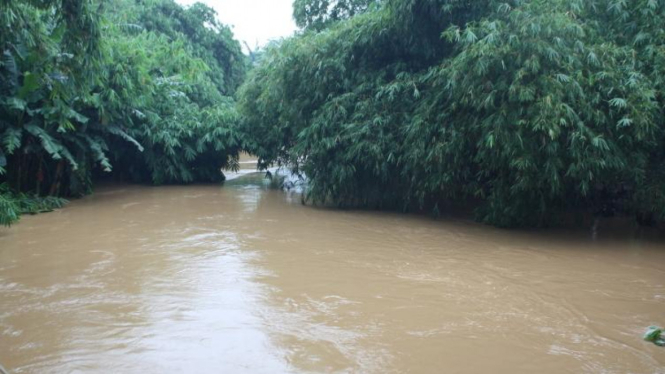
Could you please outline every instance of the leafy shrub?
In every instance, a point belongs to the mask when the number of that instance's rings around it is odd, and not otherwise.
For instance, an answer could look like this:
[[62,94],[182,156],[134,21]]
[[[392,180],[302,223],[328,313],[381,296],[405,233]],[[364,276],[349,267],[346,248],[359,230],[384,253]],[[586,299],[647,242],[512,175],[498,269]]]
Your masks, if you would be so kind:
[[531,1],[393,0],[316,33],[304,33],[269,49],[238,94],[247,149],[261,157],[263,166],[273,163],[290,164],[296,172],[305,172],[310,180],[309,198],[316,202],[333,202],[340,205],[414,209],[436,209],[448,200],[480,202],[477,211],[479,220],[504,227],[552,224],[561,212],[582,209],[594,214],[662,214],[664,184],[658,174],[664,161],[663,102],[664,35],[665,5],[657,1]]
[[0,225],[8,227],[19,221],[21,214],[33,214],[49,212],[62,207],[67,203],[67,200],[55,197],[46,197],[32,196],[25,194],[18,194],[12,193],[8,185],[4,183],[0,185]]
[[116,178],[155,183],[184,183],[222,179],[221,167],[237,154],[239,143],[234,128],[238,119],[232,96],[244,75],[247,62],[229,28],[216,22],[214,10],[201,4],[185,8],[170,0],[116,0],[100,3],[90,0],[28,2],[9,0],[1,3],[0,42],[0,87],[0,180],[9,184],[13,191],[55,196],[75,196],[90,192],[94,175],[112,173]]

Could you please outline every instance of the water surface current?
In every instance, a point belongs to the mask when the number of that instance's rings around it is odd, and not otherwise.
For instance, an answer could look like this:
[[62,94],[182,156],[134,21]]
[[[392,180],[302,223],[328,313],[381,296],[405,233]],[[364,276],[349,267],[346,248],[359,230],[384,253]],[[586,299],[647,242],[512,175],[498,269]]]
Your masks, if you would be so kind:
[[222,186],[152,187],[116,185],[104,187],[56,212],[26,217],[11,229],[0,229],[0,362],[12,373],[499,373],[665,373],[665,350],[642,341],[641,334],[650,324],[665,324],[665,246],[663,242],[622,238],[592,241],[586,233],[555,230],[533,232],[505,231],[459,219],[440,220],[388,213],[334,210],[301,206],[299,196],[267,189],[259,176],[245,175]]

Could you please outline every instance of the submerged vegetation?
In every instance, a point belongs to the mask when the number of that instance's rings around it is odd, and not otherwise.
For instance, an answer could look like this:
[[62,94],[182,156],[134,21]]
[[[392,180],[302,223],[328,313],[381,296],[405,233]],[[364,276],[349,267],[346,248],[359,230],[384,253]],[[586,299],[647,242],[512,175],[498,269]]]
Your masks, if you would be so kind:
[[261,157],[262,164],[283,163],[308,176],[310,200],[349,206],[437,210],[450,201],[473,201],[479,220],[506,227],[552,224],[565,211],[634,215],[642,224],[665,218],[665,140],[663,130],[665,51],[665,2],[657,0],[568,0],[534,1],[389,0],[370,2],[355,8],[360,14],[343,21],[334,7],[309,7],[300,25],[307,29],[301,34],[269,49],[239,92],[239,104],[249,151]]
[[8,225],[17,219],[28,196],[80,196],[91,191],[93,177],[106,174],[117,179],[159,184],[222,180],[220,169],[239,152],[239,140],[234,130],[238,117],[232,96],[244,77],[247,62],[229,28],[216,22],[214,10],[201,4],[185,8],[170,0],[112,0],[101,2],[90,0],[52,0],[33,2],[6,0],[0,4],[0,88],[0,179],[6,186],[0,193],[0,224]]
[[200,3],[185,8],[171,0],[53,0],[37,1],[5,0],[0,3],[0,169],[0,224],[9,225],[25,210],[15,203],[33,197],[75,197],[91,192],[93,179],[105,176],[119,180],[158,184],[222,181],[221,167],[236,165],[240,149],[258,155],[262,167],[280,163],[308,176],[308,199],[315,203],[439,212],[451,201],[466,201],[476,206],[478,220],[503,227],[549,225],[568,212],[629,215],[646,225],[665,219],[665,142],[663,105],[665,98],[665,2],[661,0],[478,0],[294,0],[294,17],[302,32],[253,54],[254,67],[245,80],[250,64],[229,28],[217,22],[214,10]]
[[8,226],[17,222],[22,214],[35,214],[53,211],[55,209],[63,207],[68,202],[65,199],[52,196],[43,197],[21,193],[13,193],[6,184],[0,184],[0,226]]

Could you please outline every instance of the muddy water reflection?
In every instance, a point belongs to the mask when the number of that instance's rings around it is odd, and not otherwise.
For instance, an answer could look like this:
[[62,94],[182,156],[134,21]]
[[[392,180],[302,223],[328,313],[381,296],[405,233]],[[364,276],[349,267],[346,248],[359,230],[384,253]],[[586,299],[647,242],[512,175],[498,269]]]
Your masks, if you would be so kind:
[[297,198],[264,189],[260,178],[242,177],[221,188],[214,186],[152,188],[119,186],[106,188],[55,213],[29,217],[10,230],[0,229],[0,361],[14,373],[228,373],[354,372],[363,373],[519,373],[548,372],[665,373],[665,350],[640,341],[640,334],[649,324],[665,324],[665,249],[662,243],[625,240],[593,243],[567,233],[531,234],[502,231],[461,221],[439,221],[399,215],[335,211],[302,207]]

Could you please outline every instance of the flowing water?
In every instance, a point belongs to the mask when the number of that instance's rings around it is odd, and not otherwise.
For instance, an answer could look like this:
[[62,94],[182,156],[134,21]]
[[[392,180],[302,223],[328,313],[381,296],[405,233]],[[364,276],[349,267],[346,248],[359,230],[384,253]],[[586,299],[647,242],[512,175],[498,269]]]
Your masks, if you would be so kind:
[[56,212],[28,217],[10,229],[0,229],[0,362],[12,373],[547,373],[665,373],[665,349],[641,341],[641,334],[650,324],[665,324],[665,246],[662,241],[618,238],[591,241],[586,232],[551,231],[527,232],[504,231],[462,220],[440,220],[396,214],[329,210],[302,206],[298,196],[267,189],[259,176],[247,175],[220,186],[161,187],[109,186]]

